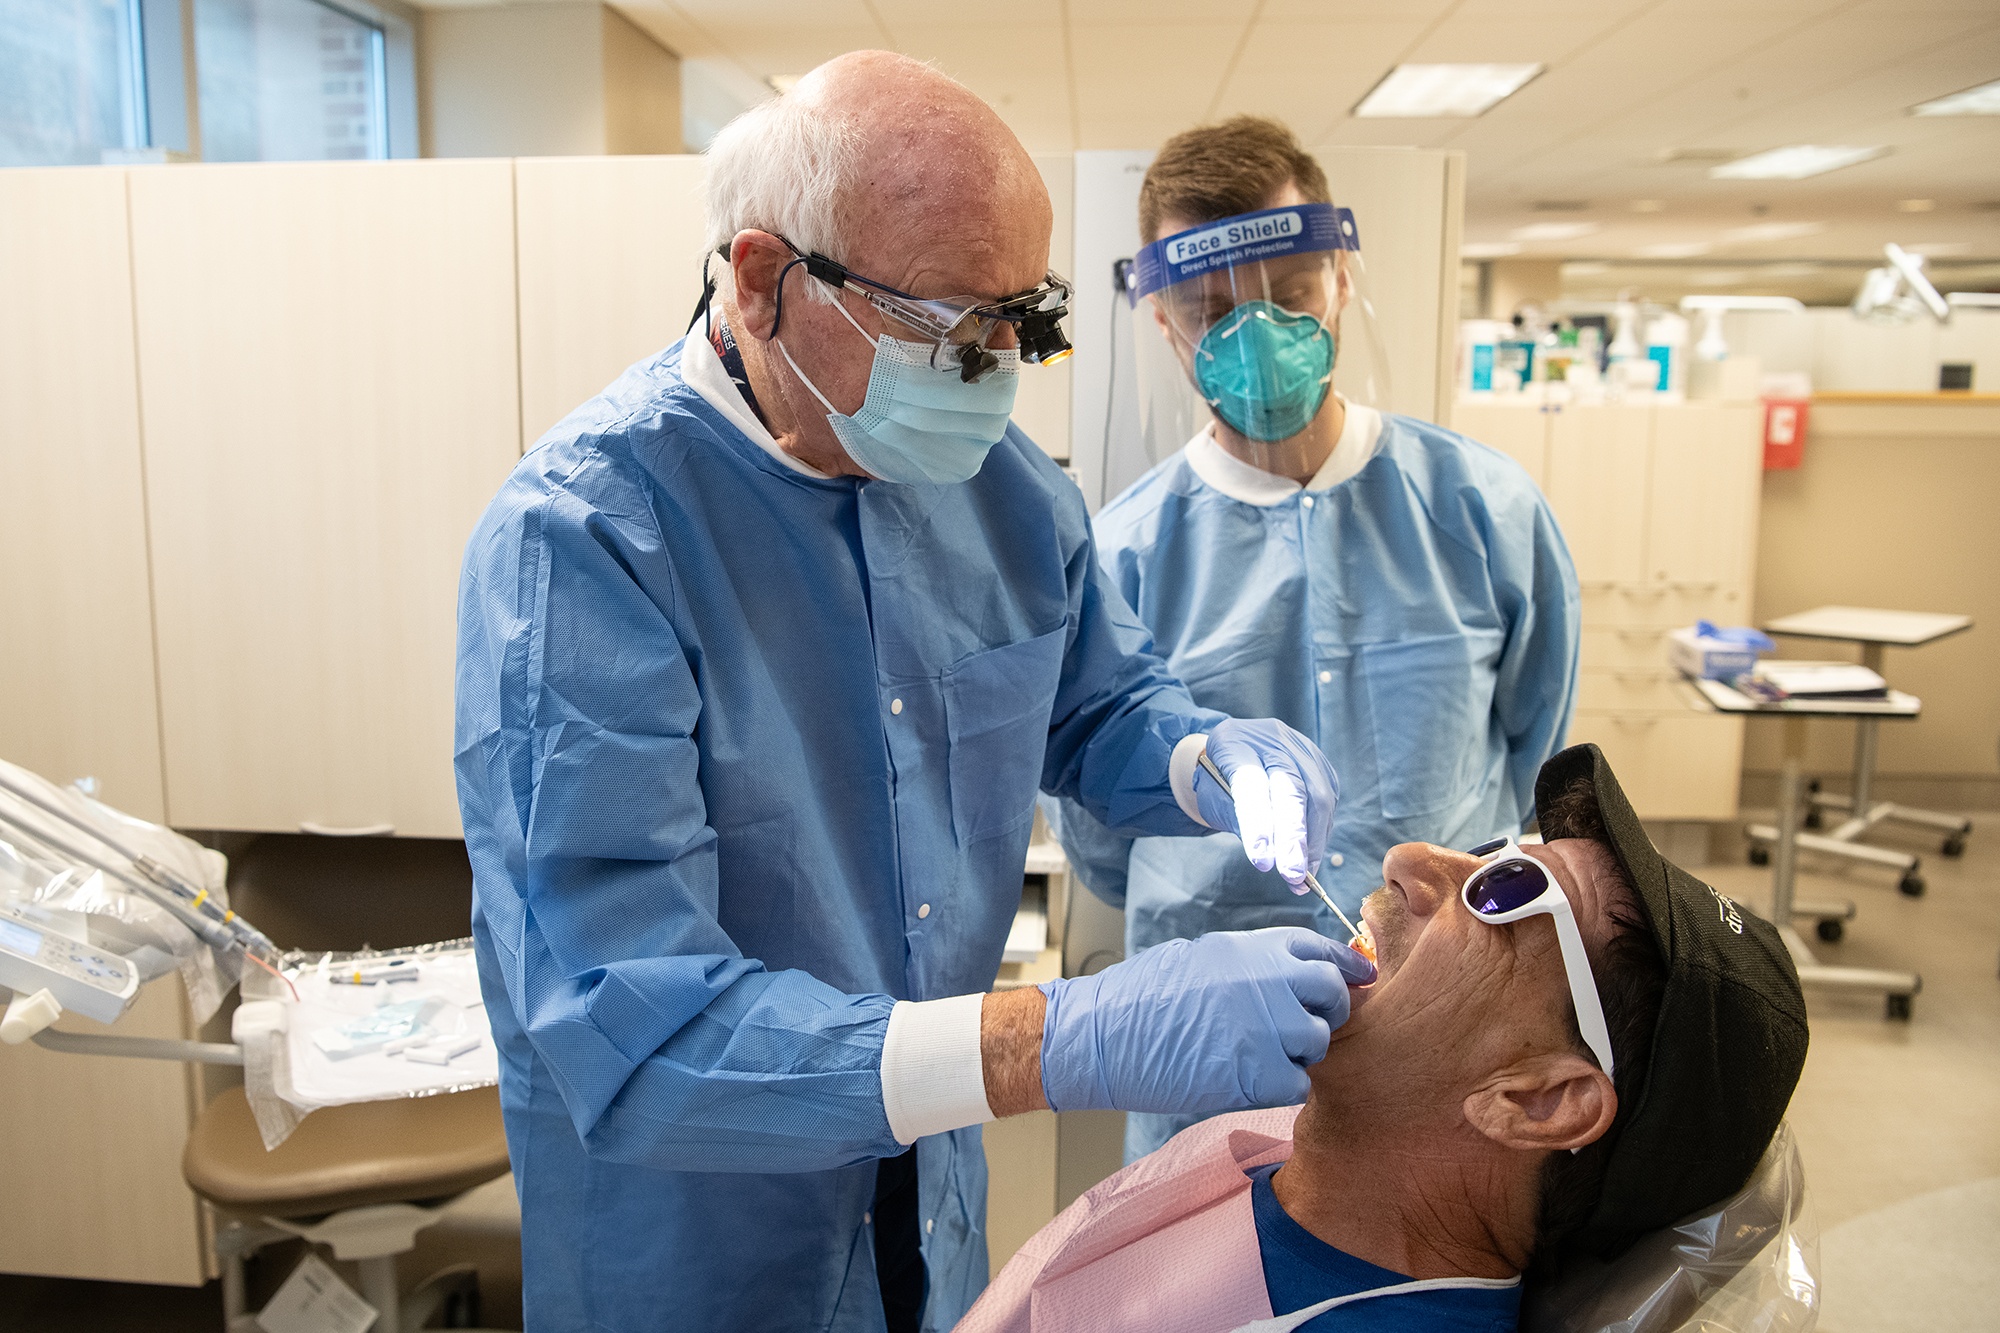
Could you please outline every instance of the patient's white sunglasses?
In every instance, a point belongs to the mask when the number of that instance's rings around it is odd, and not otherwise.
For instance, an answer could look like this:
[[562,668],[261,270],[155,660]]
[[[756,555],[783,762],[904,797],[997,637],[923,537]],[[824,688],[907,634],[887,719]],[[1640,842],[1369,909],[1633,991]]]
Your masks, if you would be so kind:
[[1465,880],[1460,893],[1465,906],[1478,920],[1498,926],[1545,914],[1553,917],[1580,1032],[1607,1077],[1613,1077],[1614,1068],[1610,1041],[1598,990],[1571,904],[1545,864],[1523,852],[1513,836],[1509,836],[1474,847],[1469,853],[1486,861]]

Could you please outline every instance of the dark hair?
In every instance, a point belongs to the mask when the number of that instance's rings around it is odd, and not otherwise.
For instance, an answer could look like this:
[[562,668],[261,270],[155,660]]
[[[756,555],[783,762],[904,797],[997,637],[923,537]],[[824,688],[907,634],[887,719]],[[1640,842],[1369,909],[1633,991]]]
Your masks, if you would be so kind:
[[[1589,777],[1581,776],[1549,799],[1538,813],[1543,830],[1560,829],[1563,836],[1589,839],[1604,848],[1614,870],[1617,888],[1606,911],[1615,931],[1591,962],[1617,1068],[1635,1073],[1646,1067],[1666,985],[1666,968],[1632,884],[1616,858]],[[1547,1159],[1542,1170],[1533,1266],[1544,1274],[1560,1267],[1565,1243],[1595,1210],[1602,1192],[1606,1161],[1629,1108],[1622,1096],[1616,1117],[1604,1135],[1578,1153],[1556,1152]],[[1571,1039],[1576,1050],[1594,1062],[1571,1015]],[[1628,1078],[1627,1089],[1636,1093],[1636,1084]]]
[[1171,217],[1199,223],[1262,209],[1286,184],[1295,184],[1308,202],[1332,202],[1324,170],[1288,127],[1273,118],[1240,115],[1219,123],[1187,130],[1169,139],[1147,170],[1140,193],[1138,218],[1143,242],[1158,240],[1164,219]]

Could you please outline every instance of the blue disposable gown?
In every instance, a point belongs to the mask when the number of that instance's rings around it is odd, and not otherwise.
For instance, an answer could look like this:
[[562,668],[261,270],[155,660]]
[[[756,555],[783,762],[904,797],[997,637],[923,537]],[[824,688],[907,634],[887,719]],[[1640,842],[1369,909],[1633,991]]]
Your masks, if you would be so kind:
[[[1531,811],[1535,775],[1563,741],[1573,711],[1579,643],[1579,593],[1572,562],[1548,505],[1526,473],[1502,453],[1435,425],[1384,413],[1377,448],[1360,471],[1327,489],[1309,489],[1265,506],[1230,497],[1201,479],[1182,450],[1102,509],[1095,522],[1100,557],[1198,703],[1236,716],[1278,716],[1319,743],[1340,776],[1340,798],[1321,882],[1350,915],[1379,883],[1386,849],[1412,839],[1462,848],[1521,826]],[[1275,874],[1256,873],[1231,834],[1133,838],[1113,832],[1066,800],[1058,823],[1065,848],[1087,886],[1126,912],[1127,954],[1170,938],[1283,924],[1303,925],[1345,938],[1346,932],[1314,896],[1295,897]],[[1150,1149],[1193,1118],[1134,1116],[1128,1128],[1128,1157]]]
[[[785,468],[687,385],[678,345],[640,364],[558,426],[517,466],[470,539],[461,586],[455,746],[460,805],[475,876],[474,936],[501,1066],[502,1105],[521,1204],[527,1326],[538,1330],[874,1330],[883,1326],[868,1215],[879,1157],[902,1151],[884,1117],[879,1067],[891,1003],[986,990],[1016,912],[1037,786],[1076,800],[1106,823],[1169,835],[1198,828],[1174,804],[1166,773],[1174,742],[1216,723],[1145,649],[1145,633],[1101,573],[1080,493],[1014,428],[961,487],[821,480]],[[977,1128],[918,1142],[929,1329],[949,1329],[986,1283],[985,1167]]]

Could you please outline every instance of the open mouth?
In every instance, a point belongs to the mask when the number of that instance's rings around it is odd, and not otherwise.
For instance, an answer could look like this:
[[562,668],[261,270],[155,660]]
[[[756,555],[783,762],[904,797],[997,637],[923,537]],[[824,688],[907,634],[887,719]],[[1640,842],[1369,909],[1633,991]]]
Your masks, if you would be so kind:
[[1358,930],[1349,942],[1348,946],[1377,966],[1379,976],[1380,963],[1374,938],[1368,923],[1364,920],[1360,925]]

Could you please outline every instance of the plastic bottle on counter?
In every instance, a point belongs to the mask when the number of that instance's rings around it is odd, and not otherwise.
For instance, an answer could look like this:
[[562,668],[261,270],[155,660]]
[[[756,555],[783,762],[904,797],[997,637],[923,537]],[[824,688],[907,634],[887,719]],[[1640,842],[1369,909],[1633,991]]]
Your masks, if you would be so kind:
[[1656,392],[1678,396],[1685,393],[1687,372],[1685,362],[1689,326],[1688,321],[1677,313],[1665,312],[1655,317],[1647,326],[1646,341],[1646,355],[1658,368],[1652,384]]

